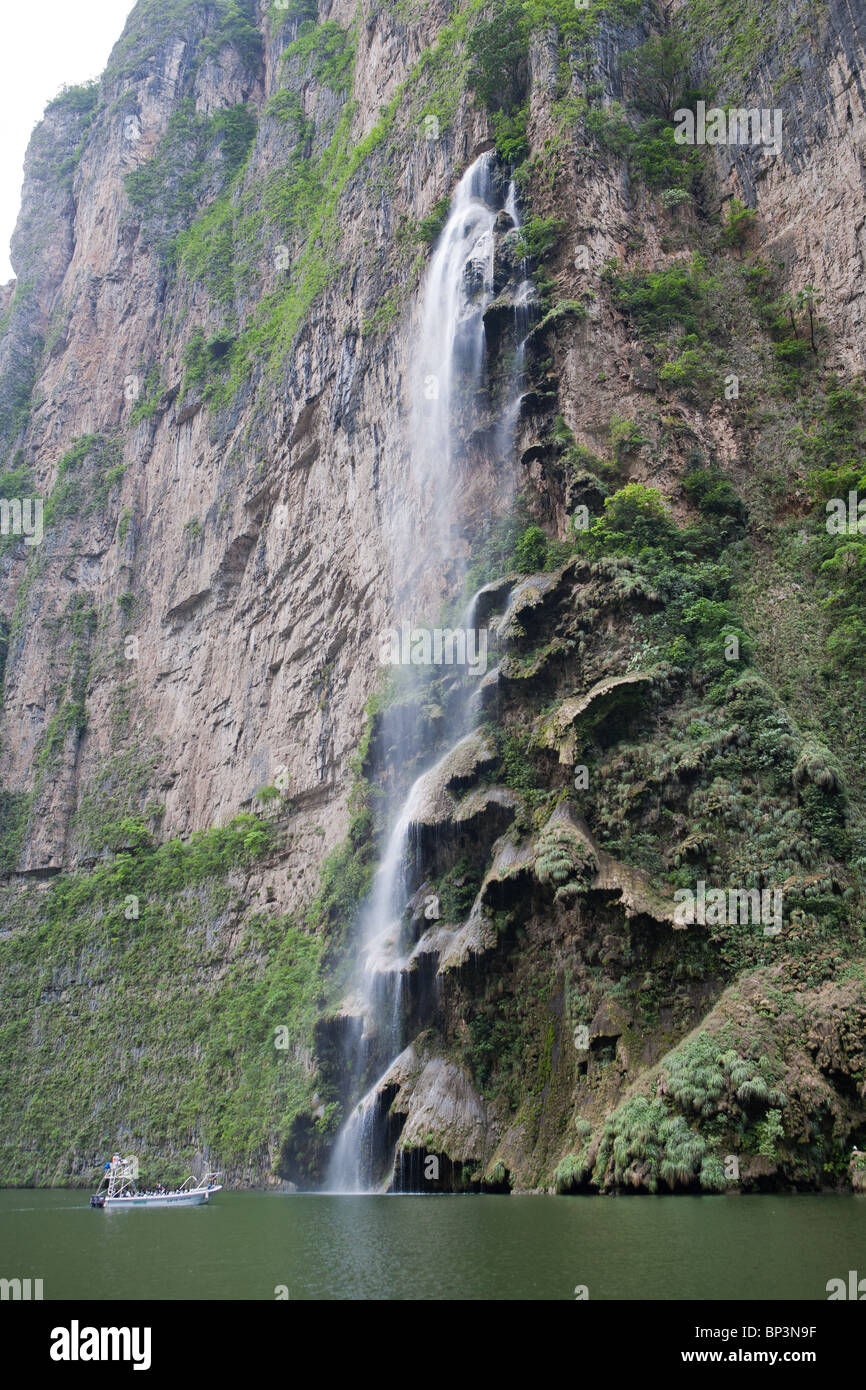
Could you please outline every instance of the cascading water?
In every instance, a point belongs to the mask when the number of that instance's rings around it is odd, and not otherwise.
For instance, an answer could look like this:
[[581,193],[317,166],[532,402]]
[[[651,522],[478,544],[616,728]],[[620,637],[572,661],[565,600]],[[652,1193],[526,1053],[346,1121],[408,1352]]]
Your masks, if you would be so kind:
[[[494,181],[493,155],[481,155],[461,178],[453,195],[450,214],[432,258],[426,284],[414,371],[411,460],[418,511],[425,519],[423,549],[408,516],[395,544],[395,588],[404,602],[415,603],[420,592],[431,593],[430,576],[444,577],[452,593],[463,585],[466,564],[455,533],[460,521],[461,448],[478,424],[486,360],[484,314],[494,297],[495,229],[503,204],[501,188]],[[406,973],[413,943],[406,939],[405,912],[413,891],[412,828],[428,788],[435,785],[443,764],[468,735],[475,716],[477,683],[465,675],[450,687],[441,742],[446,748],[416,779],[402,803],[389,817],[391,828],[359,926],[360,944],[357,997],[364,1024],[354,1060],[353,1094],[369,1086],[340,1131],[329,1168],[330,1190],[362,1192],[391,1184],[394,1139],[387,1124],[386,1077],[405,1044],[403,1007]],[[519,409],[524,345],[534,289],[525,278],[514,297],[514,348],[492,437],[500,459],[510,456]],[[514,184],[509,185],[503,208],[515,229],[519,224]],[[475,599],[463,617],[464,631],[474,627]]]
[[[453,591],[461,584],[460,555],[452,530],[460,508],[455,505],[456,465],[459,444],[469,435],[485,369],[484,313],[493,295],[496,211],[491,180],[492,155],[484,153],[463,175],[453,194],[450,214],[434,251],[427,276],[417,349],[412,368],[411,450],[410,455],[415,517],[395,517],[395,588],[404,601],[413,602],[433,574],[448,576]],[[420,518],[423,522],[423,546],[419,545]]]

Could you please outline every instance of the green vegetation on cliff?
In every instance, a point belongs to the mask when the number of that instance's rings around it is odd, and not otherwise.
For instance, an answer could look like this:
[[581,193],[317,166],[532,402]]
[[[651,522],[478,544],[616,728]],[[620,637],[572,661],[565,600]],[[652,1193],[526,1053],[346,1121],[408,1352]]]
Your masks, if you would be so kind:
[[[240,1169],[274,1159],[296,1111],[309,1097],[312,1082],[303,1061],[321,999],[320,963],[325,939],[278,915],[250,912],[243,885],[250,868],[273,853],[275,828],[269,821],[244,813],[221,827],[157,845],[141,818],[127,817],[102,838],[118,848],[89,872],[61,875],[38,898],[4,888],[5,934],[0,946],[5,998],[0,1040],[5,1085],[2,1103],[2,1179],[7,1184],[47,1183],[70,1176],[72,1155],[98,1162],[109,1129],[113,1141],[146,1155],[163,1152],[185,1176],[192,1152],[201,1147]],[[123,1095],[121,1131],[113,1101],[120,1087]],[[63,991],[67,1007],[54,1007],[56,992]],[[85,1163],[81,1181],[92,1179]]]

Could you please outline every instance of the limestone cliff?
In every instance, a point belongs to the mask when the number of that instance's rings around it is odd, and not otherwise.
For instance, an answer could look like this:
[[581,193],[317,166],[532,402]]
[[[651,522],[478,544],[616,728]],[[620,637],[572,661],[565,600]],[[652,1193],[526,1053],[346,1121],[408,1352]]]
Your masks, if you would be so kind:
[[[0,538],[2,705],[0,779],[2,1071],[0,1182],[84,1181],[106,1147],[138,1152],[167,1172],[204,1156],[238,1182],[322,1183],[340,1125],[359,1097],[351,1064],[362,1024],[351,990],[357,919],[386,829],[384,808],[441,746],[450,675],[434,668],[416,685],[382,680],[380,633],[404,619],[409,589],[430,621],[475,590],[493,645],[473,754],[446,766],[411,826],[415,852],[402,1003],[405,1044],[373,1096],[396,1185],[577,1190],[849,1182],[849,1149],[866,1138],[862,871],[866,862],[862,538],[827,532],[824,507],[861,484],[866,423],[864,308],[864,16],[852,0],[772,0],[755,19],[745,1],[679,0],[661,10],[640,0],[503,0],[139,0],[98,84],[61,93],[32,137],[0,329],[0,497],[44,499],[44,539]],[[501,213],[495,232],[495,297],[485,311],[487,423],[464,441],[452,565],[430,565],[436,498],[417,486],[411,445],[423,281],[458,178],[487,149],[500,207],[514,180],[520,231]],[[697,105],[781,111],[782,146],[675,144],[673,110]],[[735,920],[677,921],[677,897],[699,885],[783,895],[781,930]],[[490,441],[514,356],[509,333],[522,276],[534,284],[510,473]]]

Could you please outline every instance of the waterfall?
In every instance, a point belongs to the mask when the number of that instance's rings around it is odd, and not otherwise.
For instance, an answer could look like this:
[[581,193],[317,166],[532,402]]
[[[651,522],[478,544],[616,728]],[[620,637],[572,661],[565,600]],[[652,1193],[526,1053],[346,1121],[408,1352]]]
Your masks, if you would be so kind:
[[410,462],[416,518],[396,517],[395,554],[395,587],[409,603],[429,586],[431,575],[442,575],[444,589],[454,590],[462,581],[462,557],[453,528],[460,514],[457,496],[461,447],[477,413],[477,396],[485,381],[484,313],[493,296],[496,209],[492,181],[492,154],[484,153],[463,175],[453,193],[450,214],[431,257],[411,373]]
[[[432,574],[440,576],[452,594],[462,586],[467,565],[459,543],[461,465],[465,443],[484,410],[486,350],[484,315],[494,297],[496,223],[502,210],[519,227],[516,192],[512,182],[504,200],[494,178],[494,155],[485,152],[462,176],[453,194],[449,216],[433,253],[427,276],[412,374],[411,463],[417,514],[425,519],[422,543],[408,517],[397,518],[401,528],[395,538],[395,588],[402,601],[413,604]],[[387,1111],[391,1099],[386,1078],[407,1042],[404,1033],[404,987],[412,945],[405,920],[408,902],[418,885],[412,878],[412,827],[427,791],[435,784],[443,764],[470,733],[477,706],[474,683],[465,675],[453,691],[446,710],[445,753],[433,756],[389,819],[391,826],[368,899],[360,915],[356,991],[365,1023],[352,1067],[352,1095],[368,1085],[338,1134],[329,1169],[328,1188],[355,1193],[388,1187],[393,1177],[395,1137],[388,1128]],[[534,289],[525,278],[514,300],[514,353],[492,436],[498,457],[510,457],[519,410],[525,339]],[[464,631],[475,626],[475,598],[462,616]]]

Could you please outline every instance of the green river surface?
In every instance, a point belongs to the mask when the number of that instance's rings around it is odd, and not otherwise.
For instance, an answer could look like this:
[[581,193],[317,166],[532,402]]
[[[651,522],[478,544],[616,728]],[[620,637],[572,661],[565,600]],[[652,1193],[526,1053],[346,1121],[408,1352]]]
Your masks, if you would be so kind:
[[0,1278],[42,1278],[44,1299],[274,1299],[282,1288],[290,1299],[573,1300],[577,1286],[586,1285],[590,1300],[775,1299],[827,1300],[826,1281],[854,1270],[866,1277],[866,1195],[794,1195],[558,1198],[549,1196],[348,1196],[223,1192],[202,1208],[108,1212],[90,1209],[86,1190],[0,1190]]

